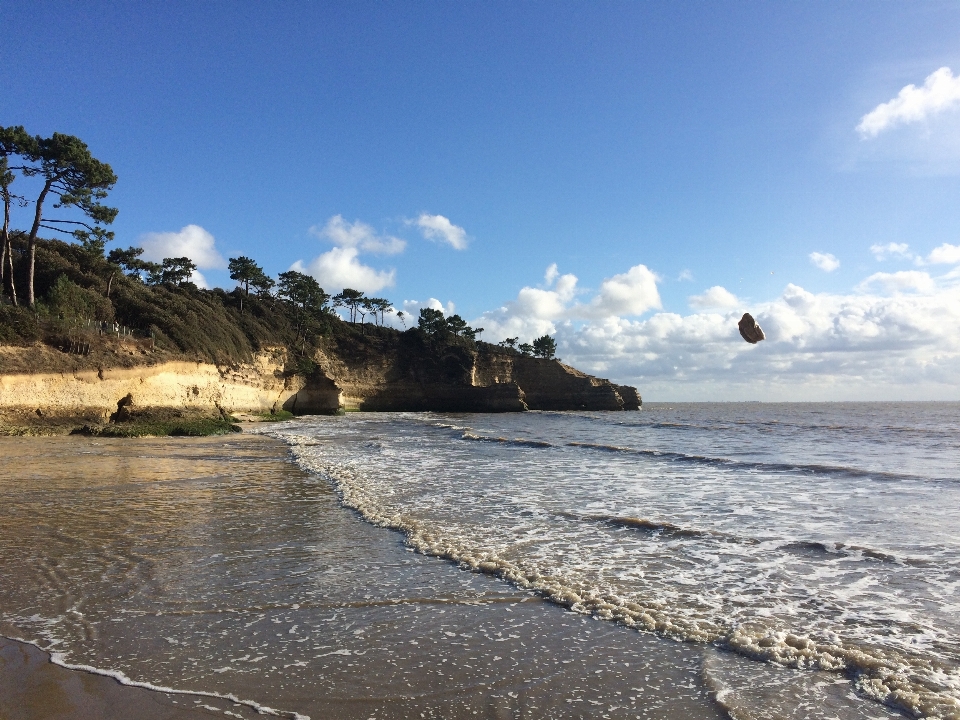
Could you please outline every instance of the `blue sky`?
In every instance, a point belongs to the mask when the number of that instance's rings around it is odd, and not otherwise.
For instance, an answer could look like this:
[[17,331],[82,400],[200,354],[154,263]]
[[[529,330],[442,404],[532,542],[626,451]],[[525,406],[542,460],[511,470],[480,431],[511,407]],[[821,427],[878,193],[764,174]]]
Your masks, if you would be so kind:
[[[76,134],[116,170],[117,244],[193,248],[208,283],[231,286],[219,259],[246,253],[276,274],[297,264],[329,285],[347,277],[413,312],[433,299],[486,328],[485,339],[556,333],[564,361],[636,385],[651,399],[960,398],[960,306],[950,249],[960,242],[960,111],[951,76],[907,107],[880,112],[876,134],[857,129],[864,117],[945,66],[960,74],[960,7],[955,3],[272,3],[17,3],[0,1],[0,124]],[[736,336],[736,318],[747,309],[765,324],[770,342],[749,347]],[[935,314],[940,325],[919,322],[924,312]]]

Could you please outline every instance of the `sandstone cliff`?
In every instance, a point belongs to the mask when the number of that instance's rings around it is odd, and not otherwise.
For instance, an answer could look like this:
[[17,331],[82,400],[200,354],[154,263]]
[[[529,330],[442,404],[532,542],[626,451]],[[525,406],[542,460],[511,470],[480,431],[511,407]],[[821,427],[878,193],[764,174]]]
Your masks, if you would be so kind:
[[283,409],[299,414],[332,413],[344,410],[399,411],[503,412],[531,410],[610,410],[639,409],[640,399],[636,390],[585,374],[560,362],[527,357],[482,343],[473,348],[462,345],[434,345],[417,333],[380,332],[327,337],[315,352],[307,370],[292,371],[287,350],[276,348],[255,353],[251,361],[224,366],[152,352],[137,342],[112,341],[89,356],[79,357],[48,346],[0,347],[0,424],[17,426],[40,421],[105,422],[128,394],[137,409],[163,408],[196,413],[266,413]]
[[472,349],[461,346],[432,347],[419,336],[407,333],[396,333],[341,341],[333,338],[315,353],[317,369],[301,389],[288,399],[283,407],[294,412],[331,412],[341,408],[349,410],[499,412],[531,410],[610,410],[639,409],[641,401],[635,388],[615,385],[604,379],[595,378],[557,361],[529,357],[484,344]]

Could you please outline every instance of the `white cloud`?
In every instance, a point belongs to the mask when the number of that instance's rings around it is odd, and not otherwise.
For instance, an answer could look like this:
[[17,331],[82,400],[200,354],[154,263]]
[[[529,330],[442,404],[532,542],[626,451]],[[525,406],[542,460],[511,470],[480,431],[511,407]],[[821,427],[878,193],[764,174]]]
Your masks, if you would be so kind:
[[927,272],[915,271],[901,271],[893,273],[878,272],[873,274],[860,283],[856,288],[862,292],[868,292],[878,287],[883,291],[889,293],[913,292],[928,293],[936,289],[936,283]]
[[426,239],[447,243],[456,250],[465,250],[468,244],[466,231],[462,227],[452,224],[449,219],[441,215],[431,215],[423,212],[414,222],[420,229]]
[[[646,400],[721,400],[960,399],[960,337],[955,329],[960,323],[960,271],[935,278],[921,271],[873,274],[847,294],[816,294],[789,283],[778,298],[737,308],[719,285],[703,293],[701,310],[688,315],[662,311],[642,319],[585,313],[583,309],[595,307],[596,297],[580,303],[577,277],[547,270],[548,287],[524,287],[515,299],[471,322],[486,328],[485,339],[492,341],[517,336],[524,342],[548,332],[557,338],[559,356],[584,371],[637,386]],[[736,325],[743,310],[750,310],[764,330],[768,339],[755,346],[742,341]]]
[[555,280],[559,277],[559,272],[557,263],[553,263],[545,270],[544,280],[546,285],[548,286],[552,285]]
[[571,274],[560,274],[555,263],[545,273],[546,288],[522,287],[515,299],[494,310],[486,312],[471,324],[486,328],[486,337],[497,340],[509,337],[533,338],[543,334],[552,334],[560,324],[587,319],[597,320],[613,316],[642,314],[650,309],[662,307],[656,284],[659,278],[643,265],[634,266],[624,273],[603,280],[597,293],[586,303],[576,302],[578,291],[578,278]]
[[336,292],[346,287],[369,293],[376,292],[395,283],[395,270],[379,271],[362,264],[358,259],[358,249],[354,247],[336,247],[305,264],[299,260],[292,265],[291,269],[312,275],[327,292]]
[[442,311],[446,317],[455,314],[455,305],[452,301],[448,301],[445,305],[435,298],[430,298],[426,301],[406,300],[403,301],[403,310],[405,314],[413,318],[415,323],[419,315],[420,308],[429,308]]
[[688,297],[688,303],[691,308],[696,309],[725,309],[736,308],[741,305],[741,301],[733,294],[721,286],[713,286],[700,295],[695,295]]
[[587,305],[581,307],[578,314],[584,317],[633,316],[642,314],[648,310],[662,308],[661,301],[657,288],[658,276],[643,265],[636,265],[625,273],[616,275],[602,281],[599,292]]
[[677,280],[680,281],[693,281],[694,277],[692,273],[689,269],[683,269],[679,274]]
[[954,245],[948,243],[944,243],[933,250],[926,259],[926,264],[960,264],[960,246]]
[[358,220],[352,223],[345,221],[341,215],[335,215],[322,227],[314,226],[308,231],[315,236],[331,242],[336,246],[307,263],[297,259],[290,269],[311,274],[327,292],[336,292],[347,287],[368,293],[372,293],[393,285],[395,280],[395,270],[378,270],[362,263],[359,259],[361,252],[382,255],[391,255],[401,253],[407,244],[401,239],[387,235],[380,235],[369,225]]
[[[179,232],[154,232],[141,235],[137,243],[144,249],[142,259],[153,262],[160,262],[165,258],[188,257],[201,269],[223,269],[228,265],[215,246],[215,237],[201,226],[191,224],[184,227]],[[192,280],[202,287],[206,287],[206,280],[197,272]]]
[[812,252],[809,256],[810,262],[820,269],[826,272],[832,272],[840,267],[840,261],[833,255],[829,253]]
[[960,398],[960,339],[954,330],[960,322],[960,290],[956,287],[940,287],[928,294],[895,294],[891,297],[875,294],[813,294],[795,285],[788,285],[780,298],[750,308],[767,335],[767,340],[754,347],[743,342],[737,331],[738,312],[691,314],[659,313],[639,322],[615,317],[577,327],[559,326],[556,333],[561,356],[576,367],[637,386],[646,400],[719,400],[956,399]]
[[856,129],[863,139],[875,137],[888,128],[899,125],[920,122],[949,108],[960,102],[960,77],[954,77],[949,67],[941,67],[926,78],[921,88],[911,84],[902,88],[897,97],[879,105],[870,112],[863,116]]
[[908,243],[895,243],[891,242],[884,245],[880,244],[871,245],[870,251],[878,261],[882,261],[892,256],[899,256],[905,258],[912,258],[913,256],[909,249]]
[[401,239],[387,235],[378,235],[371,226],[358,220],[353,223],[346,222],[342,216],[338,214],[330,218],[324,227],[314,226],[310,228],[310,233],[320,238],[326,239],[342,248],[355,248],[359,251],[376,254],[389,255],[401,253],[405,249],[406,243]]

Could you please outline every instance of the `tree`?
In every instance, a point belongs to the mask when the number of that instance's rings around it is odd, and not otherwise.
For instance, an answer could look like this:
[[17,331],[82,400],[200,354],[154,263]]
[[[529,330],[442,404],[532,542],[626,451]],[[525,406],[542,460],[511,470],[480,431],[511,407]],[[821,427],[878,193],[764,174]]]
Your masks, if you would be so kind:
[[229,259],[228,268],[231,279],[236,281],[244,287],[245,295],[249,297],[249,289],[251,282],[253,282],[260,276],[264,274],[262,268],[259,267],[253,259],[245,256]]
[[362,297],[357,307],[356,311],[361,317],[361,327],[363,328],[365,317],[367,313],[373,312],[376,319],[375,309],[371,298]]
[[446,318],[446,323],[447,329],[457,337],[459,337],[467,330],[469,330],[469,326],[458,313]]
[[303,311],[322,312],[331,297],[319,285],[313,277],[296,271],[288,271],[279,274],[278,292],[279,296],[291,302]]
[[159,266],[153,263],[149,275],[149,283],[154,284],[169,284],[179,286],[188,281],[198,267],[187,257],[179,257],[177,258],[164,258]]
[[369,305],[376,317],[379,313],[379,324],[384,325],[384,315],[387,310],[391,308],[391,304],[390,301],[384,298],[371,298],[369,301]]
[[350,288],[344,288],[342,292],[333,297],[333,303],[335,307],[347,307],[349,314],[350,322],[355,323],[357,314],[365,298],[363,292]]
[[548,360],[554,358],[557,346],[554,338],[548,335],[543,335],[533,341],[532,350],[534,355],[541,357]]
[[518,348],[522,355],[527,356],[531,356],[534,350],[533,346],[528,343],[520,343]]
[[446,319],[442,311],[431,308],[421,308],[419,312],[418,327],[424,332],[429,335],[434,335],[441,334],[447,331],[447,326]]
[[[259,267],[253,259],[245,256],[241,256],[229,259],[228,268],[230,274],[230,278],[241,284],[244,288],[244,295],[249,297],[249,287],[252,282],[255,286],[258,279],[266,277],[261,267]],[[240,312],[243,313],[243,300],[241,297]]]
[[16,177],[9,168],[8,159],[0,144],[0,195],[3,199],[4,207],[4,215],[0,245],[0,282],[5,281],[6,290],[14,306],[18,306],[13,269],[13,255],[10,234],[10,210],[11,204],[16,198],[23,207],[25,201],[10,192],[10,186]]
[[517,349],[518,337],[508,338],[498,343],[499,346],[515,350]]
[[264,273],[261,273],[250,281],[250,283],[254,288],[258,296],[263,297],[268,296],[276,283],[273,279]]
[[297,340],[302,339],[301,352],[306,339],[306,328],[309,319],[320,313],[326,312],[326,306],[330,296],[319,285],[313,277],[296,271],[289,271],[279,274],[278,295],[293,304],[296,310]]
[[112,270],[107,286],[106,297],[109,298],[113,281],[116,275],[120,272],[126,271],[130,275],[140,279],[140,272],[144,270],[148,270],[146,262],[139,259],[143,252],[143,248],[131,247],[126,249],[114,248],[107,256],[107,262]]
[[[116,268],[124,271],[128,278],[141,282],[144,282],[144,272],[148,277],[155,276],[159,277],[162,272],[162,265],[140,259],[144,249],[137,247],[130,247],[126,249],[114,248],[107,256],[107,262]],[[109,283],[107,295],[109,298]]]
[[[19,171],[26,177],[42,177],[41,189],[35,201],[34,219],[27,239],[28,249],[28,272],[27,299],[30,306],[35,307],[34,274],[37,236],[41,227],[73,235],[84,244],[105,242],[113,238],[102,226],[112,223],[118,211],[101,203],[118,180],[109,165],[94,158],[85,143],[75,136],[55,133],[49,138],[28,135],[22,126],[0,128],[0,142],[5,156],[16,155],[23,163],[9,169]],[[75,207],[94,224],[83,221],[51,218],[45,215],[45,203],[49,196],[55,199],[52,209]],[[73,231],[66,229],[72,226],[80,226]]]
[[402,323],[404,328],[406,328],[405,323],[405,315],[403,311],[397,311],[397,315],[398,319],[400,319]]

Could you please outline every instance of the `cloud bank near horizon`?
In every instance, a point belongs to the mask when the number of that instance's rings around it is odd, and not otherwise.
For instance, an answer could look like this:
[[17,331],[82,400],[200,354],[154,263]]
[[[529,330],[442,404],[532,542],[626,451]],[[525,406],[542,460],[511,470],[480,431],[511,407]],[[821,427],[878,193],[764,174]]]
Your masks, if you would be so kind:
[[[663,279],[641,264],[603,281],[596,292],[581,290],[577,276],[560,273],[555,264],[547,268],[542,285],[523,287],[514,298],[470,323],[485,328],[484,339],[495,342],[511,336],[528,341],[544,333],[556,336],[560,358],[581,370],[637,386],[648,399],[679,400],[719,400],[960,399],[960,257],[950,247],[935,250],[926,258],[948,259],[959,266],[939,276],[920,269],[872,273],[847,293],[812,293],[791,282],[775,300],[747,302],[717,285],[687,299],[694,313],[653,312],[662,309],[656,284]],[[764,329],[768,340],[753,347],[743,342],[737,330],[738,319],[749,310]]]

